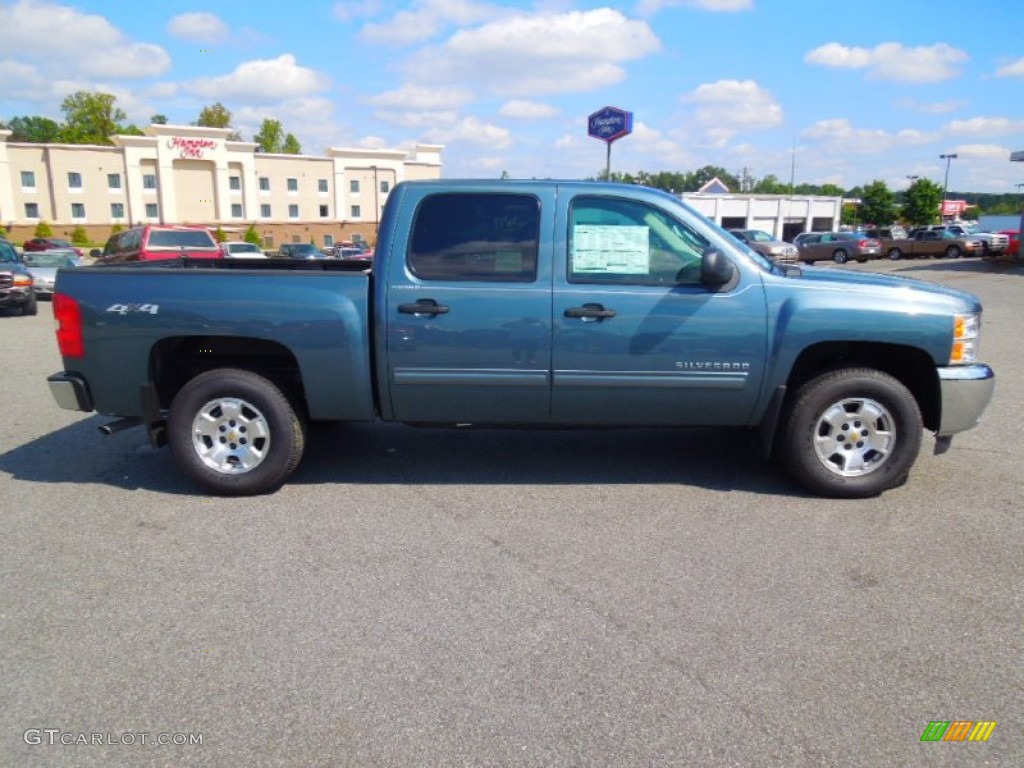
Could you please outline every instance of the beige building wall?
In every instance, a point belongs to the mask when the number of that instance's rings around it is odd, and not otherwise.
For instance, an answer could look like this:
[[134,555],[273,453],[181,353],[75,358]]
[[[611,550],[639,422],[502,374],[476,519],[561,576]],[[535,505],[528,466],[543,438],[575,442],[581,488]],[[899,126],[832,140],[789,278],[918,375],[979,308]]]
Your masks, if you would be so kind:
[[8,238],[18,243],[30,238],[40,220],[50,223],[56,237],[68,237],[80,225],[93,243],[103,243],[113,228],[148,223],[190,223],[222,228],[231,239],[240,239],[251,224],[271,248],[283,242],[313,242],[319,245],[349,239],[376,240],[377,222],[391,189],[402,180],[440,178],[442,146],[418,145],[413,151],[330,148],[325,156],[260,154],[255,143],[229,140],[231,130],[192,126],[150,125],[143,136],[116,136],[112,147],[11,143],[9,131],[0,131],[0,221],[9,231]]

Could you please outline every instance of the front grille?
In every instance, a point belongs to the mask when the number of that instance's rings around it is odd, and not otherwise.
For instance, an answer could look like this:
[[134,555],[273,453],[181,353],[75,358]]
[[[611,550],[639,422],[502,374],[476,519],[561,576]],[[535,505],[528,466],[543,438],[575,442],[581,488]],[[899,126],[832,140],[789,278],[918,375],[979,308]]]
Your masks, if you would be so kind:
[[0,273],[0,288],[11,288],[13,285],[13,275],[10,273]]

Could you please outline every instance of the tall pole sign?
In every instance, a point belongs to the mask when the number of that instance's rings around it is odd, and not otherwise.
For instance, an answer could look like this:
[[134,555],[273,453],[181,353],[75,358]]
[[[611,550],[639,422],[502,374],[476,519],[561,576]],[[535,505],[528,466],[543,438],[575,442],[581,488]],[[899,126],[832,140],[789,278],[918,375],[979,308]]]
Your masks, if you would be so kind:
[[[1020,211],[1020,221],[1018,227],[1018,238],[1024,238],[1024,203],[1022,203]],[[1011,153],[1010,160],[1013,162],[1024,162],[1024,151],[1016,151]],[[1024,260],[1024,252],[1018,250],[1017,261]],[[1022,185],[1017,185],[1018,189]]]
[[607,106],[588,116],[588,135],[606,142],[606,180],[610,180],[610,164],[611,146],[614,141],[631,133],[633,117],[632,113],[615,107]]

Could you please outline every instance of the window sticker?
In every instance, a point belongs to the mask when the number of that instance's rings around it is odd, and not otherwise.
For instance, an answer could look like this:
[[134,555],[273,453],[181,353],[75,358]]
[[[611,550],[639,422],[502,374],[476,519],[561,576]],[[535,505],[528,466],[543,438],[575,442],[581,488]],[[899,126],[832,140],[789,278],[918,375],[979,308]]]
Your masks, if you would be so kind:
[[573,273],[596,274],[650,274],[649,228],[644,226],[576,225],[574,229],[573,240],[572,269]]

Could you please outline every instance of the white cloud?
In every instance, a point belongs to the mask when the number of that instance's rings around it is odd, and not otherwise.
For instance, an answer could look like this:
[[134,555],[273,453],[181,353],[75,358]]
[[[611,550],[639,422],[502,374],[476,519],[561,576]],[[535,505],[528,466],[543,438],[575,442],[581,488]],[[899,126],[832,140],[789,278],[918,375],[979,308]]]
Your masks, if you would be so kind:
[[382,45],[401,46],[424,41],[434,36],[450,25],[462,27],[470,26],[506,15],[511,11],[496,6],[464,0],[417,0],[411,10],[401,10],[387,22],[368,24],[362,29],[360,36],[367,41]]
[[560,111],[552,105],[526,100],[511,100],[502,105],[499,110],[499,114],[503,117],[518,119],[544,119],[554,117]]
[[996,72],[996,76],[1001,77],[1024,77],[1024,58],[1020,58],[1015,61],[1001,67]]
[[362,18],[374,16],[381,12],[383,6],[379,0],[364,0],[355,2],[336,2],[332,9],[332,14],[335,19],[341,22],[347,22]]
[[204,43],[215,43],[224,40],[228,35],[229,30],[226,24],[215,14],[207,12],[190,12],[177,15],[171,19],[167,26],[167,30],[170,35],[180,39]]
[[930,114],[934,115],[945,114],[961,109],[967,106],[969,102],[966,100],[950,100],[939,102],[927,103],[919,102],[910,98],[902,98],[896,102],[899,107],[909,110],[925,114]]
[[806,63],[835,68],[866,69],[870,79],[885,80],[907,83],[929,83],[945,81],[959,75],[958,65],[970,59],[966,53],[943,43],[930,46],[905,47],[899,43],[883,43],[873,48],[851,47],[834,42],[813,49],[805,55]]
[[535,97],[541,95],[594,90],[624,80],[625,72],[621,64],[661,50],[661,43],[645,22],[629,20],[618,11],[605,8],[592,11],[555,14],[520,15],[491,22],[477,28],[460,30],[441,46],[422,51],[407,61],[406,68],[411,78],[426,82],[448,82],[471,79],[485,85],[490,92],[508,96]]
[[800,138],[819,143],[835,153],[850,153],[867,154],[880,153],[896,147],[922,145],[936,140],[938,136],[915,130],[905,130],[892,134],[880,129],[869,129],[855,128],[847,118],[833,118],[817,122],[800,133]]
[[1013,120],[1001,117],[977,117],[966,120],[958,120],[952,121],[945,126],[945,130],[954,135],[985,136],[994,136],[1024,133],[1024,120]]
[[456,86],[428,87],[406,84],[395,90],[386,92],[369,98],[367,102],[374,106],[386,109],[404,109],[412,111],[455,109],[471,101],[472,95],[469,90]]
[[441,126],[450,126],[456,123],[459,118],[458,112],[454,110],[429,110],[423,111],[377,110],[373,115],[376,120],[409,129],[429,129]]
[[484,122],[472,115],[461,119],[453,125],[446,127],[435,127],[425,133],[424,138],[428,141],[447,145],[456,142],[462,141],[485,145],[491,149],[503,149],[512,145],[511,134],[507,129]]
[[225,100],[230,99],[250,99],[259,103],[266,103],[292,97],[302,96],[327,89],[330,85],[329,78],[324,74],[297,64],[294,55],[284,54],[274,59],[254,60],[239,64],[233,72],[227,75],[197,79],[185,84],[185,90],[205,98]]
[[712,83],[703,84],[693,91],[681,97],[682,103],[695,106],[694,119],[703,129],[706,140],[714,147],[721,148],[741,131],[768,129],[781,124],[783,118],[781,106],[770,93],[753,81],[722,80]]
[[73,7],[36,0],[21,0],[9,5],[0,5],[0,50],[17,52],[19,57],[34,63],[44,73],[73,71],[85,77],[95,76],[122,79],[142,78],[164,73],[170,68],[170,57],[162,47],[153,44],[132,42],[103,16],[84,13]]
[[733,12],[751,10],[754,6],[753,0],[640,0],[636,6],[638,13],[647,16],[651,15],[665,8],[682,6],[712,12]]

